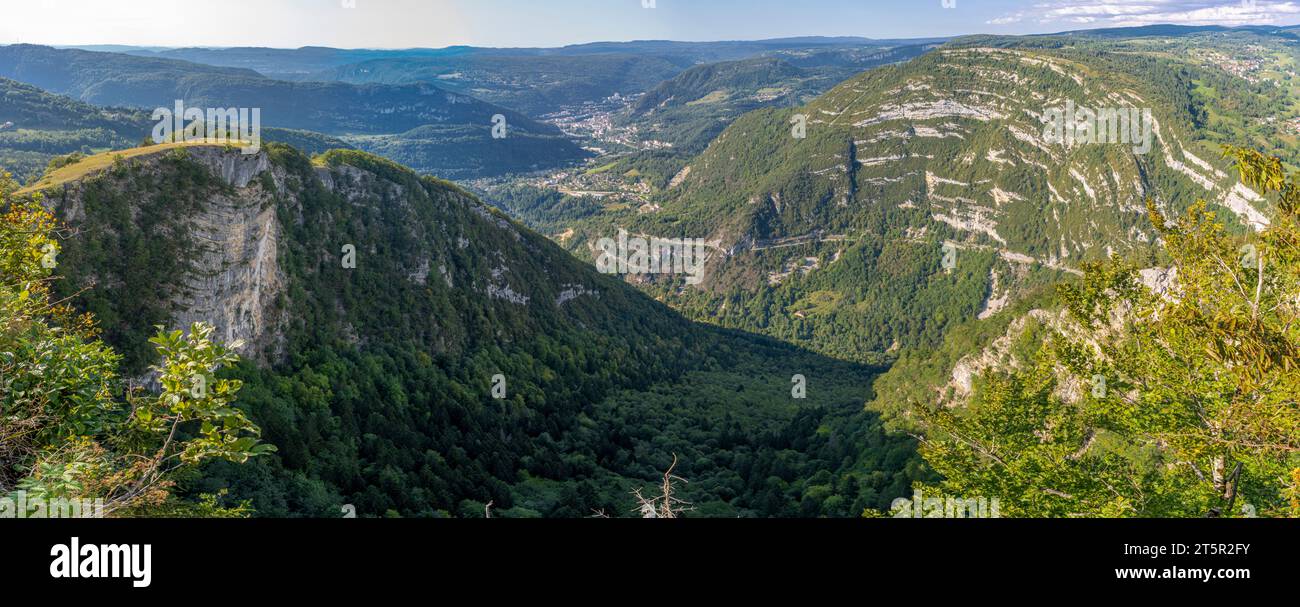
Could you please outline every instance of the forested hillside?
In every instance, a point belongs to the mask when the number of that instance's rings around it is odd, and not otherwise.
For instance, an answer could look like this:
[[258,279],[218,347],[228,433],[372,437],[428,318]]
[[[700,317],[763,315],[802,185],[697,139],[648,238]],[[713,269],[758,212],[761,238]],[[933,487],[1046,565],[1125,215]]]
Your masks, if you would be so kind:
[[972,323],[951,333],[941,349],[913,352],[880,379],[874,409],[886,413],[892,425],[923,435],[922,454],[945,477],[929,491],[998,498],[1007,517],[1292,517],[1300,515],[1300,459],[1297,455],[1300,420],[1295,404],[1300,366],[1300,336],[1297,332],[1297,244],[1300,185],[1278,159],[1230,147],[1243,181],[1278,202],[1270,227],[1259,234],[1232,234],[1201,201],[1184,214],[1167,217],[1151,204],[1148,215],[1161,234],[1168,267],[1142,268],[1123,258],[1088,265],[1085,277],[1070,280],[997,318]]
[[[882,509],[925,474],[908,439],[884,435],[878,417],[862,410],[874,371],[759,338],[693,324],[614,278],[598,274],[546,240],[488,209],[456,187],[361,152],[330,152],[314,162],[290,147],[275,145],[254,157],[206,146],[186,146],[122,159],[70,181],[42,186],[50,205],[74,233],[60,256],[58,292],[98,315],[108,341],[123,348],[127,376],[143,371],[148,355],[138,340],[153,325],[205,318],[224,342],[240,341],[245,359],[229,376],[243,381],[239,404],[278,452],[240,466],[213,465],[181,486],[194,494],[229,488],[228,500],[248,499],[261,516],[335,515],[348,503],[364,516],[481,516],[489,501],[498,516],[624,516],[635,504],[629,492],[652,482],[678,457],[676,474],[691,481],[682,493],[700,516],[856,516],[867,508]],[[794,398],[795,375],[804,376],[807,398]]]
[[[155,108],[172,108],[177,99],[195,108],[260,108],[262,126],[315,132],[338,137],[359,136],[354,145],[388,151],[388,146],[407,143],[397,159],[451,179],[550,168],[581,160],[587,155],[553,126],[541,123],[523,114],[427,83],[400,85],[354,85],[337,82],[289,82],[270,79],[249,70],[216,67],[171,60],[26,45],[0,46],[0,77],[11,78],[88,103],[135,108],[151,112]],[[505,138],[492,138],[495,116],[502,116],[508,126]],[[483,142],[467,147],[465,142],[481,138]]]
[[[1154,197],[1161,209],[1177,214],[1198,197],[1206,197],[1223,220],[1240,231],[1264,226],[1261,196],[1228,173],[1214,143],[1229,133],[1217,123],[1247,124],[1255,109],[1285,98],[1248,83],[1216,85],[1218,122],[1207,120],[1210,105],[1200,93],[1204,82],[1226,82],[1220,72],[1159,53],[1119,53],[1111,42],[1047,39],[976,38],[951,44],[908,63],[867,71],[802,107],[758,110],[739,118],[673,179],[669,187],[639,207],[606,207],[602,212],[544,226],[580,255],[588,255],[595,240],[620,230],[668,238],[704,238],[716,246],[701,289],[660,277],[641,286],[694,318],[770,335],[841,358],[884,361],[900,348],[937,345],[947,331],[974,317],[993,315],[1025,293],[1078,271],[1082,262],[1112,255],[1153,256],[1156,234],[1146,217],[1144,199]],[[1047,138],[1049,111],[1066,107],[1138,109],[1148,115],[1149,148],[1139,143],[1062,145]]]
[[[804,103],[858,73],[875,67],[909,60],[925,52],[928,46],[905,46],[886,49],[856,49],[852,51],[825,51],[818,53],[779,53],[735,61],[704,64],[689,69],[649,90],[634,103],[620,119],[627,124],[636,127],[639,137],[665,142],[680,158],[675,170],[689,162],[689,156],[701,151],[734,120],[745,113],[764,107],[785,107]],[[640,167],[639,159],[634,157],[624,164],[628,168]]]
[[[150,113],[142,110],[101,108],[63,96],[51,94],[34,86],[0,78],[0,125],[8,125],[0,129],[0,166],[14,174],[20,182],[31,181],[41,176],[49,169],[76,162],[82,158],[114,150],[131,148],[149,138],[154,125]],[[265,127],[262,131],[263,141],[287,143],[309,154],[353,147],[342,140],[317,133]]]
[[128,148],[139,143],[148,131],[148,116],[142,112],[129,110],[107,110],[48,93],[34,86],[0,77],[0,150],[0,165],[24,180],[41,173],[54,156],[76,152],[91,154],[115,148]]

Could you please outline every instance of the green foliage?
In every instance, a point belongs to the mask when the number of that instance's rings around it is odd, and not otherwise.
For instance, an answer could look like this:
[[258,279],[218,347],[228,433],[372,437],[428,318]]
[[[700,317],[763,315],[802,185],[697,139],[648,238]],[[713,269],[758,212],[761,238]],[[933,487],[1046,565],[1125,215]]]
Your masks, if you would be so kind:
[[1277,213],[1267,231],[1244,238],[1231,235],[1201,201],[1172,223],[1152,205],[1150,214],[1162,237],[1178,278],[1163,293],[1140,285],[1135,269],[1121,261],[1092,267],[1081,283],[1062,286],[1059,297],[1068,314],[1043,332],[1043,347],[1023,365],[1003,364],[983,373],[972,398],[961,408],[916,406],[913,411],[924,427],[923,456],[944,478],[943,491],[1004,499],[1003,512],[1020,516],[1294,516],[1295,473],[1300,469],[1300,412],[1295,405],[1300,394],[1300,217],[1296,213],[1300,182],[1283,172],[1280,160],[1230,147],[1244,182],[1278,196]]
[[129,147],[148,131],[148,115],[138,111],[98,108],[69,98],[51,94],[33,86],[0,77],[0,124],[12,123],[12,127],[0,131],[0,166],[9,168],[25,180],[38,177],[55,156],[73,153],[85,155],[116,147]]
[[1289,501],[1290,510],[1288,514],[1292,517],[1300,517],[1300,467],[1292,471],[1290,483],[1288,487],[1284,490],[1284,495]]
[[[0,77],[20,77],[33,86],[19,85],[44,96],[34,106],[48,108],[75,103],[78,111],[104,113],[79,102],[38,91],[37,87],[99,105],[144,108],[157,108],[160,100],[182,99],[190,108],[228,108],[232,99],[245,100],[243,106],[261,109],[268,141],[284,141],[314,152],[341,147],[357,147],[383,153],[421,170],[456,179],[554,167],[585,158],[587,154],[554,126],[534,120],[525,114],[426,83],[394,85],[382,84],[354,85],[341,82],[291,82],[271,79],[252,71],[111,53],[98,53],[24,45],[0,46]],[[90,133],[45,133],[39,137],[56,141],[41,146],[59,154],[77,150],[84,144],[94,149],[131,147],[150,134],[153,123],[148,113],[138,111],[129,116],[119,116],[119,125],[105,129],[127,131],[126,139],[90,140]],[[6,139],[19,136],[0,132],[0,164],[11,154],[24,163],[23,175],[30,173],[34,143],[13,141],[6,145]],[[504,115],[510,128],[506,139],[491,138],[492,117]],[[0,93],[5,92],[7,80],[0,80]],[[336,137],[347,142],[342,145],[331,143]]]
[[13,178],[12,174],[0,168],[0,197],[7,197],[14,192],[21,188],[21,184]]
[[[229,192],[192,159],[160,156],[81,183],[94,197],[78,227],[100,220],[95,213],[123,213],[112,231],[80,230],[68,245],[62,270],[72,289],[95,278],[116,280],[118,246],[103,233],[133,234],[149,221],[164,221],[158,250],[178,252],[192,249],[193,233],[158,207],[164,200],[202,216],[208,197],[236,194],[273,206],[282,231],[277,262],[286,279],[279,351],[258,352],[269,364],[242,363],[221,374],[203,376],[210,393],[224,380],[239,381],[239,407],[278,451],[242,465],[220,460],[177,482],[184,495],[201,496],[229,487],[232,503],[248,502],[263,516],[338,516],[341,504],[354,504],[360,516],[437,516],[476,513],[493,501],[495,516],[585,517],[595,509],[622,516],[632,507],[631,491],[661,475],[672,452],[682,455],[681,472],[691,480],[684,497],[700,505],[699,516],[853,516],[867,508],[882,508],[926,474],[909,439],[885,436],[878,417],[860,408],[875,371],[748,336],[692,324],[616,279],[598,274],[545,239],[521,228],[449,183],[421,176],[388,160],[353,151],[332,151],[312,160],[288,146],[269,145],[273,178],[254,179],[246,190]],[[103,300],[106,336],[138,335],[145,318],[116,312],[129,306],[166,312],[180,295],[174,277],[201,270],[181,267],[120,300]],[[791,375],[804,373],[811,384],[807,400],[791,399]],[[165,379],[165,395],[189,387],[190,374],[182,370]],[[356,245],[357,268],[342,268],[336,255],[343,244]],[[493,399],[490,383],[496,373],[507,377],[507,398]],[[489,285],[518,291],[514,300],[486,294]],[[113,209],[114,201],[130,196],[132,213]],[[331,188],[319,176],[329,170]]]
[[[77,316],[69,306],[52,299],[50,284],[60,254],[54,218],[40,206],[38,199],[0,204],[6,213],[0,219],[0,370],[0,493],[25,492],[30,500],[103,499],[106,511],[114,515],[148,514],[154,508],[180,508],[170,490],[176,476],[204,462],[217,458],[239,462],[273,449],[256,441],[258,430],[232,403],[240,387],[235,382],[211,380],[211,391],[182,386],[183,377],[209,379],[219,369],[237,359],[210,339],[212,328],[196,324],[188,337],[178,332],[155,337],[163,361],[155,368],[165,389],[161,395],[124,394],[116,374],[121,358],[97,338],[97,330],[90,315]],[[220,512],[209,504],[207,512]]]
[[492,202],[516,218],[540,231],[594,215],[602,209],[598,201],[592,198],[567,196],[559,192],[526,185],[511,185],[493,189],[490,194]]
[[[187,335],[180,331],[167,332],[159,326],[159,334],[151,340],[164,360],[164,364],[155,368],[162,391],[159,398],[136,407],[133,416],[136,429],[150,436],[169,431],[169,425],[174,426],[194,421],[200,422],[196,437],[185,443],[178,452],[182,462],[192,464],[213,458],[243,463],[251,457],[275,450],[269,445],[258,445],[259,429],[232,403],[243,384],[237,380],[216,379],[215,371],[238,361],[238,357],[226,347],[211,341],[214,328],[196,323]],[[237,341],[229,347],[242,347]]]
[[143,515],[153,519],[177,518],[182,519],[235,519],[252,517],[255,513],[249,501],[238,502],[228,506],[221,503],[229,492],[223,488],[219,492],[199,495],[195,501],[172,500],[162,505],[148,510]]

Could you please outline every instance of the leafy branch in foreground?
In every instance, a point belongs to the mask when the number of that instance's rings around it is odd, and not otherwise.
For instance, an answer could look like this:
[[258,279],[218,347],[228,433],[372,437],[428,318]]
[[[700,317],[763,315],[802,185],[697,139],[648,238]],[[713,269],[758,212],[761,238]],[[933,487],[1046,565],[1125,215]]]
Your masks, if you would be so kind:
[[1171,222],[1149,204],[1150,220],[1160,230],[1172,267],[1166,288],[1143,283],[1141,271],[1118,260],[1089,267],[1082,282],[1059,287],[1065,312],[1035,328],[1043,346],[1027,362],[984,373],[967,407],[917,411],[925,423],[922,454],[945,479],[941,484],[945,491],[1002,498],[1002,512],[1017,516],[1300,516],[1300,347],[1300,179],[1284,173],[1281,161],[1247,150],[1228,148],[1246,184],[1277,199],[1277,214],[1266,231],[1242,237],[1231,235],[1201,200],[1183,217]]
[[171,494],[178,473],[214,459],[242,462],[274,449],[258,442],[259,430],[233,403],[241,386],[237,381],[216,379],[216,372],[238,360],[232,352],[212,340],[213,328],[196,323],[188,334],[160,332],[153,340],[163,360],[155,369],[162,394],[148,395],[135,390],[124,393],[117,371],[121,358],[100,340],[91,316],[77,314],[64,302],[52,301],[50,287],[59,252],[55,220],[36,200],[0,202],[5,212],[0,218],[0,496],[22,490],[28,502],[56,500],[103,500],[105,512],[123,517],[165,511],[169,515],[247,513],[243,505],[224,511],[209,500],[189,507]]

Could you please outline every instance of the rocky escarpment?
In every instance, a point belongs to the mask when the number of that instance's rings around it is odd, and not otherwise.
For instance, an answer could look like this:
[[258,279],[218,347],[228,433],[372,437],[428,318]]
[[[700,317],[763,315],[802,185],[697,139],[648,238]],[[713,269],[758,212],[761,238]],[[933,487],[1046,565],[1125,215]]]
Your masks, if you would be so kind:
[[[590,509],[584,503],[540,505],[530,501],[536,478],[554,487],[589,486],[602,495],[620,495],[639,483],[649,455],[689,446],[699,499],[742,516],[792,511],[848,517],[884,505],[913,481],[903,466],[883,459],[911,450],[910,443],[883,436],[878,419],[859,409],[873,371],[745,335],[702,328],[491,209],[457,186],[358,151],[335,150],[310,158],[289,146],[269,145],[262,156],[242,157],[237,150],[148,148],[86,161],[48,191],[48,203],[70,226],[58,270],[75,306],[95,314],[110,345],[125,355],[123,377],[145,377],[158,355],[147,341],[157,324],[172,328],[194,319],[217,324],[223,340],[244,339],[240,352],[258,362],[229,370],[244,383],[238,402],[278,452],[239,468],[212,466],[195,491],[226,489],[235,502],[250,501],[261,516],[333,515],[340,503],[355,504],[361,512],[444,517],[477,499],[501,505],[502,516],[578,516]],[[781,451],[784,459],[834,475],[881,469],[850,504],[775,506],[739,498],[729,487],[732,446],[699,430],[745,436],[810,435],[810,448],[796,452],[787,441],[734,446],[745,453]],[[790,403],[789,368],[799,369],[822,387],[797,406]],[[615,439],[630,420],[635,418],[635,435]],[[744,383],[751,394],[722,398]],[[712,422],[736,413],[725,429]],[[844,447],[825,458],[829,444]]]
[[1159,58],[1096,55],[1069,47],[1005,42],[985,47],[972,40],[947,46],[908,63],[864,72],[801,107],[753,112],[734,121],[666,190],[653,198],[653,213],[610,209],[576,223],[567,244],[575,250],[620,230],[662,238],[698,238],[717,243],[724,254],[711,256],[699,285],[633,281],[696,319],[770,335],[822,352],[875,363],[897,343],[904,347],[937,347],[944,332],[964,322],[996,315],[1039,287],[1080,273],[1085,264],[1116,256],[1147,259],[1158,246],[1159,234],[1149,219],[1147,199],[1168,216],[1177,216],[1201,198],[1235,231],[1266,227],[1269,203],[1242,183],[1177,92],[1192,84],[1184,73],[1154,83],[1152,74],[1170,74]]
[[[127,350],[131,372],[142,372],[154,359],[146,343],[155,326],[184,330],[196,321],[214,325],[218,337],[243,356],[264,363],[280,363],[291,349],[289,332],[309,314],[334,324],[353,346],[379,340],[393,329],[374,310],[424,305],[422,326],[411,337],[425,341],[434,353],[463,350],[476,333],[461,328],[468,318],[492,317],[522,325],[543,323],[563,315],[585,323],[611,315],[598,303],[605,288],[583,271],[584,267],[542,238],[527,232],[448,182],[422,177],[398,165],[358,152],[328,153],[314,162],[287,146],[271,146],[254,155],[219,146],[188,145],[136,150],[87,160],[75,178],[41,187],[46,205],[67,225],[69,236],[60,259],[65,292],[79,307],[94,312],[107,327],[109,341]],[[366,293],[392,287],[401,303],[367,300]],[[478,310],[455,302],[475,302]]]
[[195,272],[185,277],[185,288],[175,302],[175,326],[184,328],[195,322],[208,322],[216,327],[220,338],[229,344],[241,343],[240,354],[280,359],[283,355],[283,337],[284,309],[276,304],[285,293],[287,281],[279,262],[279,252],[283,235],[271,196],[260,184],[250,187],[255,176],[267,172],[275,179],[283,179],[283,175],[275,175],[264,153],[243,157],[205,149],[192,157],[236,190],[210,197],[206,211],[191,219],[191,235],[201,246],[201,253],[195,264]]
[[[852,230],[881,214],[885,223],[906,225],[999,253],[1010,263],[1055,269],[1077,267],[1081,260],[1107,257],[1151,242],[1155,237],[1146,222],[1146,199],[1153,196],[1162,207],[1176,201],[1181,208],[1201,196],[1257,230],[1268,222],[1261,210],[1267,203],[1230,173],[1215,148],[1197,140],[1180,118],[1138,77],[1118,72],[1086,58],[1042,49],[947,48],[898,68],[872,71],[845,83],[793,113],[807,120],[806,139],[789,136],[773,125],[788,121],[785,114],[755,115],[736,123],[693,163],[694,169],[663,206],[672,216],[704,214],[711,235],[724,235],[724,247],[752,233],[757,240],[806,235],[829,227],[833,234]],[[1125,112],[1123,141],[1114,138],[1104,123],[1074,121],[1089,128],[1102,128],[1096,137],[1054,141],[1050,135],[1057,112]],[[738,215],[750,223],[728,226]],[[788,258],[802,257],[806,251],[788,251]]]
[[[273,167],[266,152],[248,155],[215,146],[194,146],[134,156],[129,160],[119,160],[103,171],[93,171],[78,179],[50,186],[43,191],[45,203],[65,224],[70,235],[62,256],[78,267],[68,270],[77,288],[103,286],[134,299],[159,297],[159,305],[133,312],[150,316],[128,320],[153,322],[170,328],[185,329],[197,321],[214,325],[220,340],[235,346],[240,355],[266,361],[283,356],[283,302],[287,281],[279,257],[283,236],[273,198],[258,177],[263,175],[282,182],[285,173]],[[200,171],[201,194],[179,201],[166,189],[176,176],[178,162]],[[151,268],[133,264],[140,256],[125,259],[113,251],[104,258],[92,258],[110,243],[143,248],[160,257]],[[108,195],[115,190],[126,195]]]
[[[933,381],[928,382],[912,379],[928,375],[912,361],[898,366],[885,376],[881,398],[875,405],[896,415],[908,416],[907,411],[916,406],[960,408],[971,404],[981,377],[988,373],[1026,372],[1038,361],[1043,344],[1059,339],[1084,347],[1099,359],[1106,360],[1111,355],[1105,341],[1123,333],[1127,324],[1133,322],[1131,305],[1125,303],[1112,310],[1104,323],[1085,326],[1058,303],[1042,300],[1043,306],[991,314],[966,327],[967,331],[929,355],[925,364],[932,366]],[[1168,300],[1179,297],[1178,268],[1155,267],[1140,270],[1134,275],[1137,283],[1154,295]],[[1057,384],[1053,395],[1065,403],[1078,403],[1087,388],[1058,362],[1052,368]],[[901,390],[890,389],[904,383],[925,386],[925,398],[906,403]]]

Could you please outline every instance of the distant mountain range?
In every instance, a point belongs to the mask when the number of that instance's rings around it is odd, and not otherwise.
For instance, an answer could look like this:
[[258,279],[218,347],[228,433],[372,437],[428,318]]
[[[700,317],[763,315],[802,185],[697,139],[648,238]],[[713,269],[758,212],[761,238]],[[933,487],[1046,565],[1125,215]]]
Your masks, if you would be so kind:
[[691,68],[647,91],[620,119],[625,124],[635,127],[640,137],[670,144],[679,155],[699,153],[728,125],[743,114],[764,107],[786,107],[807,102],[853,75],[874,67],[910,60],[927,52],[933,46],[917,45],[892,48],[841,48],[803,51],[777,52],[750,59],[702,64]]
[[1105,28],[1074,30],[1042,35],[1046,36],[1080,36],[1124,38],[1183,36],[1202,33],[1253,33],[1294,37],[1296,31],[1300,29],[1300,25],[1278,26],[1267,25],[1221,26],[1217,25],[1195,26],[1168,24],[1155,24],[1144,26]]
[[807,48],[860,47],[886,47],[940,43],[948,38],[902,39],[881,40],[858,37],[827,37],[809,36],[752,41],[687,42],[662,40],[618,42],[597,42],[550,48],[504,48],[457,46],[434,49],[342,49],[323,47],[307,47],[287,49],[244,47],[226,48],[151,48],[123,46],[76,46],[64,47],[184,60],[217,66],[247,68],[269,76],[292,79],[347,65],[378,60],[497,57],[534,57],[549,56],[572,57],[588,55],[620,55],[661,57],[687,64],[741,59],[774,51]]
[[[521,113],[426,83],[399,85],[354,85],[336,82],[291,82],[271,79],[247,69],[208,66],[176,60],[25,45],[0,47],[0,77],[11,78],[91,104],[151,110],[158,107],[171,108],[177,99],[192,107],[221,107],[260,108],[264,126],[309,131],[335,136],[388,136],[389,140],[422,125],[445,134],[421,138],[422,156],[401,158],[421,170],[435,170],[447,178],[472,177],[557,166],[583,159],[587,155],[555,127],[538,122]],[[495,116],[503,116],[508,127],[505,139],[494,139],[491,134]],[[474,139],[484,154],[478,155],[461,149],[466,138]]]
[[807,37],[756,41],[694,42],[657,41],[603,42],[555,48],[485,48],[460,46],[441,49],[349,50],[314,47],[295,49],[268,49],[264,48],[129,50],[124,52],[147,57],[175,59],[221,67],[250,69],[270,77],[291,80],[340,81],[356,84],[429,82],[536,116],[560,111],[563,107],[616,95],[630,96],[643,92],[695,65],[778,54],[805,53],[821,54],[856,49],[882,49],[896,46],[934,43],[942,40],[899,41],[846,37],[837,38]]
[[[481,516],[493,506],[501,517],[582,517],[628,511],[629,491],[657,481],[679,456],[682,494],[702,516],[854,517],[880,510],[930,476],[911,439],[889,434],[865,401],[903,427],[915,404],[958,407],[981,373],[1040,346],[1034,323],[1053,325],[1057,282],[1072,281],[1092,263],[1118,257],[1140,266],[1156,287],[1173,280],[1149,206],[1174,217],[1200,199],[1235,240],[1269,226],[1273,203],[1242,183],[1219,151],[1227,142],[1257,148],[1300,166],[1300,57],[1292,28],[1195,28],[1161,25],[1021,37],[984,36],[918,41],[819,38],[703,43],[659,41],[587,44],[557,49],[191,49],[0,47],[0,158],[30,179],[17,196],[37,194],[71,229],[61,252],[55,293],[96,316],[129,377],[147,372],[152,328],[206,320],[247,359],[230,373],[246,383],[240,399],[278,452],[243,466],[212,465],[178,489],[188,496],[227,490],[265,516],[336,515],[342,502],[369,516]],[[153,122],[148,112],[179,99],[192,106],[261,107],[267,144],[255,154],[190,142],[138,147]],[[670,272],[609,276],[596,267],[606,242],[619,239],[698,240],[708,253],[698,285]],[[1130,118],[1123,140],[1093,141],[1104,129],[1055,138],[1076,109]],[[569,135],[547,122],[586,125],[600,135]],[[499,211],[468,190],[503,192]],[[506,117],[508,137],[491,136],[495,115]],[[589,159],[602,135],[614,150]]]

